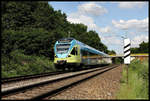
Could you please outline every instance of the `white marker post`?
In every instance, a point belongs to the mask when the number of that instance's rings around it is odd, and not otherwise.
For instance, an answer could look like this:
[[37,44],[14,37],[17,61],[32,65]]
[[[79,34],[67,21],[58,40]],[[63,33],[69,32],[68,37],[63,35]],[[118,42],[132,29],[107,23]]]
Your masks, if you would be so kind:
[[131,43],[130,45],[130,39],[126,38],[128,39],[124,39],[124,64],[130,64],[130,47]]
[[[125,64],[129,65],[130,63],[130,49],[131,43],[130,45],[130,40],[131,39],[127,38],[125,39],[124,40],[124,64]],[[127,67],[127,84],[128,82],[128,65]]]

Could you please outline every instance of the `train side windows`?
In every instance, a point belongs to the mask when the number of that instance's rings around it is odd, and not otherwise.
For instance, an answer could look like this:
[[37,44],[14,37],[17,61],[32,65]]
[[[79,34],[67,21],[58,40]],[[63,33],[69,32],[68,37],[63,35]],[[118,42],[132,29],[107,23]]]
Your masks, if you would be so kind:
[[82,57],[83,56],[87,56],[87,52],[83,50],[81,50]]

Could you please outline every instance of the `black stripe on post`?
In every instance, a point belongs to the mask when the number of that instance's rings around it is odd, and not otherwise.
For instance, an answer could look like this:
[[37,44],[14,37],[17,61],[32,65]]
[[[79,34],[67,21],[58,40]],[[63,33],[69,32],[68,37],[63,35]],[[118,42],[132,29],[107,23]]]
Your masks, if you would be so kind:
[[125,58],[131,55],[130,54],[130,53],[127,55],[123,57]]
[[129,49],[123,52],[126,53],[131,50]]
[[130,42],[128,45],[124,46],[124,49],[128,47],[129,45],[130,47]]

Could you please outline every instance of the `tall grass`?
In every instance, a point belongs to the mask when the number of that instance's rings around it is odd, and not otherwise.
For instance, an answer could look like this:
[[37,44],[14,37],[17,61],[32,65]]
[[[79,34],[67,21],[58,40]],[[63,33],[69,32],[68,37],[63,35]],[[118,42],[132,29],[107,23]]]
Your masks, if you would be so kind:
[[3,55],[2,56],[1,60],[2,66],[1,70],[2,74],[2,78],[7,77],[19,76],[26,75],[37,74],[47,72],[56,71],[56,69],[54,67],[53,61],[43,56],[37,56],[33,55],[27,56],[29,55],[24,55],[22,50],[18,50],[11,52],[9,56]]
[[148,89],[149,82],[148,84],[148,82],[149,78],[148,80],[149,75],[148,68],[148,60],[143,61],[137,60],[133,60],[129,66],[128,67],[129,71],[128,69],[128,85],[127,82],[127,75],[126,70],[127,66],[126,65],[123,71],[123,75],[122,78],[120,82],[121,82],[121,86],[120,90],[117,94],[117,99],[148,99],[149,97],[148,92],[149,94]]

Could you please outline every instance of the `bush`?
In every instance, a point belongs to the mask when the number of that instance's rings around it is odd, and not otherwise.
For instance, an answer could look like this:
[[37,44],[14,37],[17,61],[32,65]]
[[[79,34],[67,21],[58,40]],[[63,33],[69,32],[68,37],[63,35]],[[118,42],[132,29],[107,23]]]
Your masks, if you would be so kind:
[[140,60],[136,60],[136,59],[132,61],[128,68],[129,69],[128,72],[129,72],[128,75],[128,85],[126,82],[126,76],[127,78],[126,72],[126,68],[125,70],[126,66],[123,70],[123,76],[121,80],[121,87],[119,92],[117,96],[118,99],[148,99],[148,84],[149,86],[148,82],[149,78],[147,77],[149,76],[148,69],[148,61],[146,60],[147,61],[143,61],[141,62]]
[[7,77],[18,76],[27,75],[43,73],[47,72],[56,71],[56,68],[55,70],[54,65],[52,61],[46,57],[42,56],[38,56],[32,55],[31,56],[23,54],[24,51],[22,50],[14,50],[16,51],[12,51],[9,56],[5,55],[2,55],[2,78]]
[[119,64],[123,63],[123,59],[121,58],[113,58],[112,60],[114,64]]

